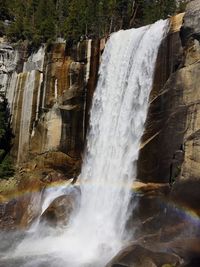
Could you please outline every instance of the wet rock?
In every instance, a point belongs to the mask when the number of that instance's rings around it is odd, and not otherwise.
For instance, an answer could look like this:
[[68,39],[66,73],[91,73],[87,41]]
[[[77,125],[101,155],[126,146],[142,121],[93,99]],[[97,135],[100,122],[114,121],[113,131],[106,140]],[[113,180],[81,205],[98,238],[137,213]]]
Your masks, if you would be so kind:
[[118,253],[110,263],[105,266],[108,267],[133,267],[131,266],[138,267],[150,267],[163,266],[164,264],[168,264],[173,266],[177,266],[180,262],[180,258],[172,254],[164,252],[154,252],[139,245],[135,244],[127,247]]
[[[27,229],[31,224],[41,213],[41,209],[42,197],[44,190],[50,186],[52,186],[65,183],[66,185],[72,183],[72,179],[74,173],[68,173],[69,178],[64,175],[64,169],[69,168],[69,163],[65,163],[66,157],[65,153],[63,158],[58,155],[56,156],[53,152],[53,159],[51,155],[46,155],[44,159],[41,157],[29,162],[21,167],[19,171],[14,178],[10,179],[6,181],[0,181],[0,229]],[[63,164],[62,171],[58,169],[62,166],[59,164]],[[73,161],[72,163],[71,170],[73,170]]]
[[137,181],[133,183],[133,191],[138,193],[142,193],[146,195],[144,196],[154,196],[158,197],[159,195],[164,196],[162,195],[167,195],[170,191],[170,187],[168,183],[144,183]]
[[194,238],[186,238],[180,237],[180,238],[174,241],[169,242],[167,245],[172,251],[180,256],[186,260],[184,261],[191,261],[192,259],[200,257],[200,240],[198,237]]
[[71,195],[64,195],[55,199],[50,205],[44,212],[41,217],[41,221],[43,222],[47,222],[49,225],[54,226],[63,225],[67,225],[70,219],[70,217],[72,213],[75,209],[77,204],[76,203],[75,196]]
[[21,216],[21,212],[22,212],[19,208],[19,206],[16,200],[15,199],[7,202],[4,202],[0,204],[0,229],[5,230],[14,230],[16,226],[17,223],[19,223],[19,219]]
[[200,201],[200,184],[198,179],[191,179],[187,180],[182,180],[175,183],[174,183],[170,196],[174,203],[183,207],[183,209],[188,210],[195,216],[200,218],[200,209],[199,205]]
[[182,24],[183,14],[179,14],[171,19],[171,24],[169,33],[163,40],[158,53],[153,87],[150,97],[150,104],[141,145],[138,162],[138,172],[137,177],[139,181],[146,182],[169,183],[171,175],[173,163],[179,166],[175,157],[176,151],[180,150],[183,137],[182,131],[184,130],[185,112],[183,108],[181,99],[183,88],[178,78],[174,77],[176,71],[182,63],[183,51],[179,34],[179,31]]
[[14,230],[22,228],[24,229],[28,227],[39,214],[40,210],[40,193],[29,193],[27,192],[26,194],[22,194],[22,195],[0,203],[0,229],[3,230]]
[[[156,72],[154,82],[154,86],[151,95],[150,104],[138,162],[138,179],[147,182],[167,182],[172,183],[180,179],[199,179],[200,175],[199,162],[200,164],[200,146],[199,142],[200,112],[199,106],[200,100],[199,88],[200,78],[200,47],[199,43],[200,21],[200,5],[199,1],[191,1],[187,6],[182,25],[181,19],[178,24],[172,22],[172,29],[174,23],[176,30],[169,34],[162,44],[158,55]],[[169,60],[163,57],[163,54],[168,56]]]

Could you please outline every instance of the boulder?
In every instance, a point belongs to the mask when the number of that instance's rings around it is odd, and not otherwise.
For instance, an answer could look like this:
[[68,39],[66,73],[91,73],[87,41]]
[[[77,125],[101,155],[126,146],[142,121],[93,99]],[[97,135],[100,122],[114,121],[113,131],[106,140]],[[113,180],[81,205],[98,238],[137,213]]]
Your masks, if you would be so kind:
[[180,260],[178,256],[173,255],[172,253],[160,252],[154,252],[141,246],[142,245],[135,244],[131,245],[130,245],[119,252],[111,261],[111,262],[106,265],[106,267],[156,267],[165,266],[163,265],[167,264],[170,266],[179,266],[176,264],[180,264]]
[[200,217],[200,205],[199,207],[200,199],[200,184],[198,179],[188,179],[186,180],[181,180],[175,183],[174,184],[171,192],[170,195],[171,200],[178,205],[182,207],[182,209],[187,210],[189,210],[196,218]]
[[[70,163],[65,163],[66,155],[61,152],[61,156],[53,154],[51,155],[47,155],[44,158],[40,157],[32,161],[30,161],[18,170],[15,177],[8,180],[4,180],[0,181],[0,230],[13,229],[27,229],[31,224],[41,213],[42,194],[44,189],[56,185],[65,183],[66,184],[71,184],[73,179],[68,179],[63,173],[66,167]],[[63,162],[63,172],[54,169],[61,169],[61,165]],[[73,177],[73,172],[72,174],[68,173],[69,178]],[[71,164],[73,171],[73,161]],[[54,156],[54,162],[52,156]],[[62,153],[64,156],[62,158]]]
[[53,227],[58,226],[67,225],[69,222],[71,214],[78,208],[78,201],[80,194],[80,192],[76,187],[74,191],[73,191],[68,195],[63,195],[56,198],[43,213],[41,216],[41,222],[44,222],[48,224]]

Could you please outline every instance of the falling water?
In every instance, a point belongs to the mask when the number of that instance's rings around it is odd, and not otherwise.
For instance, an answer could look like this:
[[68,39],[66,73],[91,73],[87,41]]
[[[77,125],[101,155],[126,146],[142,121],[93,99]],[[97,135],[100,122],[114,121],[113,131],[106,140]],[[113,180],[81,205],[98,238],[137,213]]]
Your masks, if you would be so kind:
[[28,260],[21,266],[32,267],[46,266],[59,267],[103,267],[119,250],[127,239],[125,227],[128,216],[128,208],[131,196],[131,186],[136,176],[136,162],[138,158],[140,140],[142,135],[147,114],[149,94],[152,87],[156,59],[159,46],[168,27],[168,21],[160,21],[150,26],[118,32],[111,35],[102,57],[98,83],[94,96],[90,121],[90,129],[87,140],[87,148],[85,154],[81,173],[79,178],[81,193],[81,201],[79,210],[74,213],[68,226],[58,232],[49,230],[48,235],[42,237],[37,232],[26,238],[9,257],[17,258],[21,257]]

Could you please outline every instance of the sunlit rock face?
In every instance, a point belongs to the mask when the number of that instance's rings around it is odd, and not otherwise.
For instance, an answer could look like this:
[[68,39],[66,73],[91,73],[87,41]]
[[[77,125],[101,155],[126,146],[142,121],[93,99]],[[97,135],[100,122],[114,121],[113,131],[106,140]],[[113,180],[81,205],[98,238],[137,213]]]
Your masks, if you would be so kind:
[[[94,90],[96,85],[100,56],[100,40],[85,40],[72,47],[68,47],[65,43],[55,43],[49,48],[42,46],[36,51],[30,54],[25,44],[16,46],[14,45],[9,45],[1,38],[0,49],[0,82],[1,86],[0,90],[5,93],[8,100],[8,105],[11,116],[11,125],[14,136],[11,154],[15,161],[20,167],[15,176],[15,186],[8,181],[4,189],[0,191],[1,196],[0,201],[0,215],[1,213],[0,226],[1,229],[11,229],[28,227],[39,214],[41,206],[40,197],[45,188],[54,182],[61,183],[65,180],[77,177],[80,171],[83,148],[89,120],[89,111]],[[102,41],[101,50],[105,47]]]
[[39,50],[28,55],[26,48],[9,46],[5,43],[1,42],[0,53],[0,68],[1,90],[7,95],[11,117],[11,124],[14,136],[12,154],[18,164],[25,162],[36,155],[53,151],[61,151],[69,156],[73,158],[80,158],[83,150],[83,146],[88,122],[88,113],[92,95],[96,84],[98,65],[99,65],[100,41],[84,40],[76,46],[70,48],[64,43],[56,43],[47,49],[45,45],[40,47]]
[[[181,32],[182,41],[184,45],[184,67],[180,70],[179,75],[182,82],[183,89],[183,102],[187,109],[187,115],[185,125],[186,125],[184,133],[183,145],[184,149],[184,160],[183,165],[180,176],[184,179],[195,178],[195,179],[200,177],[200,171],[199,167],[200,159],[200,147],[199,149],[200,142],[199,140],[200,134],[199,130],[200,126],[200,108],[199,104],[200,98],[200,92],[199,88],[200,80],[200,38],[199,33],[200,9],[200,5],[199,1],[194,1],[187,6],[186,14]],[[190,30],[190,35],[187,35],[189,28]]]
[[13,80],[16,75],[15,71],[18,59],[18,53],[14,50],[12,46],[2,43],[0,43],[0,82],[1,86],[0,91],[5,91],[10,78],[10,72],[12,73],[11,75],[13,75]]

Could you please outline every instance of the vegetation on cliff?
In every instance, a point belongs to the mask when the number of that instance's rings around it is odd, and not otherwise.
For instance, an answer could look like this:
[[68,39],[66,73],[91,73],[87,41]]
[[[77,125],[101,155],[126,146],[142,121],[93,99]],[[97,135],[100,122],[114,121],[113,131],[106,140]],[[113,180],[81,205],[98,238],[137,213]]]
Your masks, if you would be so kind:
[[161,18],[166,18],[167,16],[175,14],[181,8],[182,10],[185,0],[179,1],[180,3],[177,8],[177,0],[155,0],[151,1],[147,0],[76,0],[30,0],[26,1],[20,0],[0,0],[1,9],[0,22],[0,35],[6,34],[10,40],[15,42],[19,40],[27,40],[34,45],[38,45],[43,42],[50,42],[58,37],[64,38],[70,41],[77,41],[81,36],[98,37],[109,35],[113,31],[123,28],[136,27],[151,23]]
[[12,136],[9,123],[9,115],[7,111],[7,102],[5,98],[1,94],[0,99],[0,179],[5,178],[7,178],[13,175],[14,171],[14,168],[13,168],[11,159],[8,154],[11,146],[11,138]]

